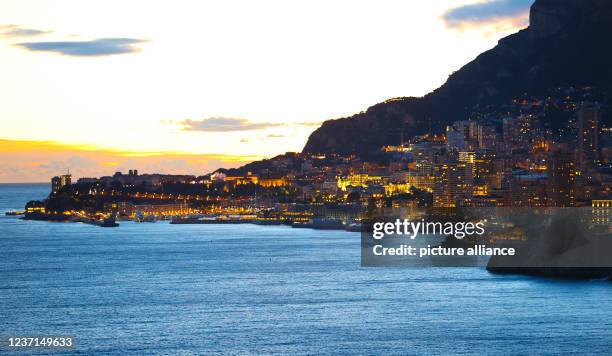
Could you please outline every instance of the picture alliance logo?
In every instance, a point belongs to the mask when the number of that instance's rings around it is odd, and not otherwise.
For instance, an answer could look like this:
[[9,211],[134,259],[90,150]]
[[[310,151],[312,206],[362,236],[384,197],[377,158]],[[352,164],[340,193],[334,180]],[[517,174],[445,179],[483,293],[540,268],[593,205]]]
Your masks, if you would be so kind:
[[395,236],[399,237],[404,236],[413,239],[420,235],[451,235],[458,239],[462,239],[471,236],[482,236],[485,232],[484,221],[474,222],[427,222],[423,220],[415,222],[407,219],[396,219],[395,222],[375,222],[373,225],[372,237],[378,241],[386,236]]

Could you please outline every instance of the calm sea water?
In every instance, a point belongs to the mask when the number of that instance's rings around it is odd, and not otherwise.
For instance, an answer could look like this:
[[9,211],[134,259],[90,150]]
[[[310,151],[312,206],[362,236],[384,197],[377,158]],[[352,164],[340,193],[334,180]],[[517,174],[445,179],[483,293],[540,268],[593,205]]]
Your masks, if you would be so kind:
[[81,224],[24,221],[3,215],[5,210],[22,207],[27,200],[45,197],[49,185],[0,185],[0,335],[64,334],[77,336],[75,353],[140,354],[522,354],[530,353],[566,354],[571,353],[609,354],[612,344],[612,282],[572,282],[513,276],[496,276],[476,268],[396,269],[359,267],[359,235],[345,232],[242,225],[185,225],[121,223],[119,228],[107,229]]

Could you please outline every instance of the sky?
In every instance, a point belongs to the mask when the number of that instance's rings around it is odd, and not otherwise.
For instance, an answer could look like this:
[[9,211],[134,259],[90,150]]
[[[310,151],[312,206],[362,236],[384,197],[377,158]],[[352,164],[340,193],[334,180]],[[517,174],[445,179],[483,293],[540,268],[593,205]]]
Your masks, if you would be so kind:
[[533,0],[372,0],[296,1],[277,0],[212,1],[80,0],[2,0],[0,8],[0,182],[41,182],[69,170],[76,177],[100,176],[135,168],[142,172],[153,172],[202,175],[221,167],[238,167],[246,162],[302,149],[309,135],[325,120],[349,116],[386,99],[403,96],[421,96],[443,84],[449,74],[496,44],[499,39],[528,25],[528,10]]

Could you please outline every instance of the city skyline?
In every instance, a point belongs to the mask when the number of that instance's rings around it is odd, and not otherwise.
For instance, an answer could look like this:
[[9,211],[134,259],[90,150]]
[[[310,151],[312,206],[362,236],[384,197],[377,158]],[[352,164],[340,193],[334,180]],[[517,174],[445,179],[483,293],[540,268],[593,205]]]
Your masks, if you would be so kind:
[[[6,103],[0,107],[0,162],[0,182],[41,182],[70,168],[76,176],[100,176],[137,165],[144,171],[184,174],[204,174],[221,167],[231,167],[290,151],[300,151],[309,135],[322,121],[352,115],[378,102],[397,96],[421,96],[445,82],[447,75],[495,44],[499,38],[526,26],[530,1],[480,1],[442,1],[431,4],[391,1],[376,5],[358,2],[326,4],[316,3],[290,5],[274,2],[254,4],[235,2],[221,4],[184,1],[176,10],[176,19],[166,19],[167,5],[133,2],[128,5],[109,2],[81,4],[71,1],[44,3],[23,1],[3,3],[0,13],[0,53],[7,64],[1,69],[5,84],[0,92]],[[62,11],[79,15],[61,16]],[[113,29],[106,25],[112,17]]]
[[15,353],[142,354],[415,354],[608,354],[612,340],[608,321],[612,275],[612,46],[612,0],[225,0],[88,0],[1,0],[0,9],[0,173],[0,259],[3,271],[0,349]]

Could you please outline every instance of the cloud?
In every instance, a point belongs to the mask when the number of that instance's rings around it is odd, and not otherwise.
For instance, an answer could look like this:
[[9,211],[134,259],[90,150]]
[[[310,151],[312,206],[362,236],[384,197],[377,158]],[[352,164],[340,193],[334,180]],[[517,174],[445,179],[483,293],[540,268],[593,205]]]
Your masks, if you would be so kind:
[[207,119],[197,120],[187,119],[180,122],[179,123],[184,131],[196,131],[217,132],[244,131],[257,130],[286,125],[282,123],[258,122],[251,122],[247,119],[241,118],[217,117],[205,118]]
[[10,38],[21,37],[31,37],[45,35],[53,32],[51,31],[46,31],[37,29],[25,28],[19,25],[0,25],[0,37]]
[[314,122],[301,122],[295,123],[296,125],[303,126],[307,126],[316,127],[321,126],[323,122],[321,121],[318,121]]
[[134,45],[146,42],[146,40],[129,38],[103,38],[89,41],[68,41],[46,42],[31,42],[17,43],[16,46],[32,51],[37,51],[52,52],[69,56],[85,57],[104,56],[123,54],[138,52],[140,49]]
[[528,14],[530,6],[533,4],[534,0],[487,0],[476,3],[460,6],[447,11],[442,17],[446,24],[449,28],[462,29],[468,27],[475,27],[494,24],[497,22],[510,22],[517,27],[525,27],[528,23]]
[[[320,126],[323,122],[286,122],[282,123],[264,122],[251,122],[247,119],[243,118],[219,117],[213,117],[199,120],[186,119],[181,121],[173,120],[159,120],[164,125],[178,127],[184,131],[226,132],[235,131],[245,131],[260,130],[273,127],[286,127],[297,126],[316,127]],[[246,138],[245,140],[241,140],[241,142],[247,142]]]

